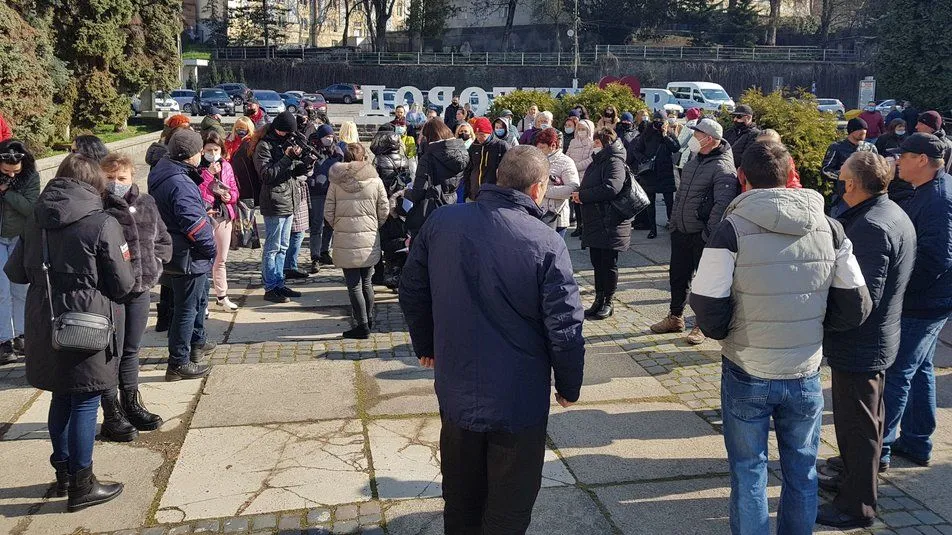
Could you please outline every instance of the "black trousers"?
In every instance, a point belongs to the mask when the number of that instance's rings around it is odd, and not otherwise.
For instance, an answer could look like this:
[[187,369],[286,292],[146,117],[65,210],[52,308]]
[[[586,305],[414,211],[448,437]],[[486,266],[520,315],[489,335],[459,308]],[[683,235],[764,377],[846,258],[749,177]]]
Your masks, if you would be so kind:
[[596,293],[602,293],[609,297],[613,296],[617,288],[618,276],[618,251],[613,249],[603,249],[591,247],[590,250],[590,257],[594,270],[594,274]]
[[[119,365],[119,388],[126,390],[138,390],[138,382],[140,362],[139,355],[142,340],[147,324],[151,301],[150,291],[145,291],[132,298],[124,305],[125,311],[125,333],[122,353]],[[114,388],[103,392],[103,400],[114,399],[118,396],[118,390]]]
[[157,307],[157,323],[160,324],[165,323],[167,326],[171,321],[173,312],[174,300],[172,288],[170,285],[160,285],[160,298]]
[[440,440],[441,467],[443,476],[444,520],[444,534],[449,535],[520,535],[525,533],[530,524],[532,510],[540,488],[546,437],[546,425],[515,433],[495,432],[474,432],[462,428],[443,418]]
[[374,291],[372,282],[372,278],[374,270],[371,266],[367,268],[344,268],[343,271],[350,301],[353,309],[353,316],[357,325],[368,325],[372,315],[374,304]]
[[845,467],[841,477],[840,490],[833,503],[840,511],[857,517],[874,518],[876,514],[879,463],[883,442],[884,420],[885,411],[883,397],[885,381],[883,372],[851,373],[832,369],[832,398],[835,430],[841,457]]
[[[646,211],[649,223],[652,230],[656,229],[657,223],[656,207],[657,193],[649,193],[648,195],[650,203]],[[667,218],[670,221],[673,205],[673,193],[661,193],[664,201]]]
[[705,244],[701,233],[686,234],[675,230],[671,232],[671,259],[669,267],[669,280],[671,288],[671,302],[670,311],[672,315],[679,316],[683,314],[691,281],[698,267]]

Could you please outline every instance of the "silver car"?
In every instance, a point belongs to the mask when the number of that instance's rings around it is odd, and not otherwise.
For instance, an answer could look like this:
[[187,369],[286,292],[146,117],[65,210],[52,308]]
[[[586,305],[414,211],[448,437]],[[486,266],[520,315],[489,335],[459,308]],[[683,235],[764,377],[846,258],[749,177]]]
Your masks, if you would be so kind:
[[842,120],[845,116],[845,107],[842,102],[837,99],[831,99],[821,98],[817,100],[817,106],[819,111],[828,113],[832,113],[836,115],[838,119]]
[[180,109],[186,113],[191,113],[192,101],[195,95],[195,91],[188,89],[177,89],[172,91],[171,92],[171,99],[178,103]]
[[253,90],[254,97],[258,102],[261,108],[270,115],[276,115],[285,111],[285,104],[283,100],[277,92],[270,90]]

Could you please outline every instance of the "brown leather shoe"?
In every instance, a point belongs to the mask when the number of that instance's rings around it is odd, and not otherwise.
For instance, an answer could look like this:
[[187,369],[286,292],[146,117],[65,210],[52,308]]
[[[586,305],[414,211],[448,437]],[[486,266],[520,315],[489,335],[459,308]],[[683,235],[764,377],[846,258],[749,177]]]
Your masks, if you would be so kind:
[[706,339],[705,335],[701,331],[699,327],[695,326],[687,336],[686,339],[687,342],[692,345],[699,345],[703,343]]
[[685,329],[685,323],[682,316],[669,315],[661,321],[651,326],[650,329],[653,333],[659,334],[683,332]]

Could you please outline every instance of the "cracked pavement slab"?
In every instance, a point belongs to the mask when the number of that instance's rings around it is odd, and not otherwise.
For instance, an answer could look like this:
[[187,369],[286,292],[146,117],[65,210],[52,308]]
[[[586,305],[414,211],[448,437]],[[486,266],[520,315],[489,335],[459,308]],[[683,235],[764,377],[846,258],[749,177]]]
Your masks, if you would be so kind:
[[359,377],[365,409],[370,416],[436,414],[440,411],[434,389],[434,371],[421,366],[418,359],[410,357],[384,360],[375,359],[362,361],[360,365],[360,373]]
[[192,429],[187,436],[156,515],[157,520],[164,523],[292,510],[371,500],[369,464],[365,455],[362,423],[357,420],[337,420],[312,423],[272,424],[251,426]]
[[311,362],[228,365],[214,367],[208,377],[192,422],[191,428],[244,425],[353,418],[357,418],[354,362],[320,360]]

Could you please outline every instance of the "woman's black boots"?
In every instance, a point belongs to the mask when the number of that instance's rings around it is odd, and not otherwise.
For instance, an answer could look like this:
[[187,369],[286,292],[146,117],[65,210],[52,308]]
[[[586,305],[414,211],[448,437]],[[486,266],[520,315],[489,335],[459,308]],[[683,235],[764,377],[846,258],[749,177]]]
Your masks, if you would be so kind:
[[51,455],[50,462],[55,469],[56,481],[55,497],[67,497],[69,478],[69,461],[54,461]]
[[123,491],[123,484],[114,482],[99,482],[93,472],[92,464],[88,467],[80,470],[75,474],[69,476],[67,511],[72,512],[78,511],[89,507],[105,503],[117,497]]

